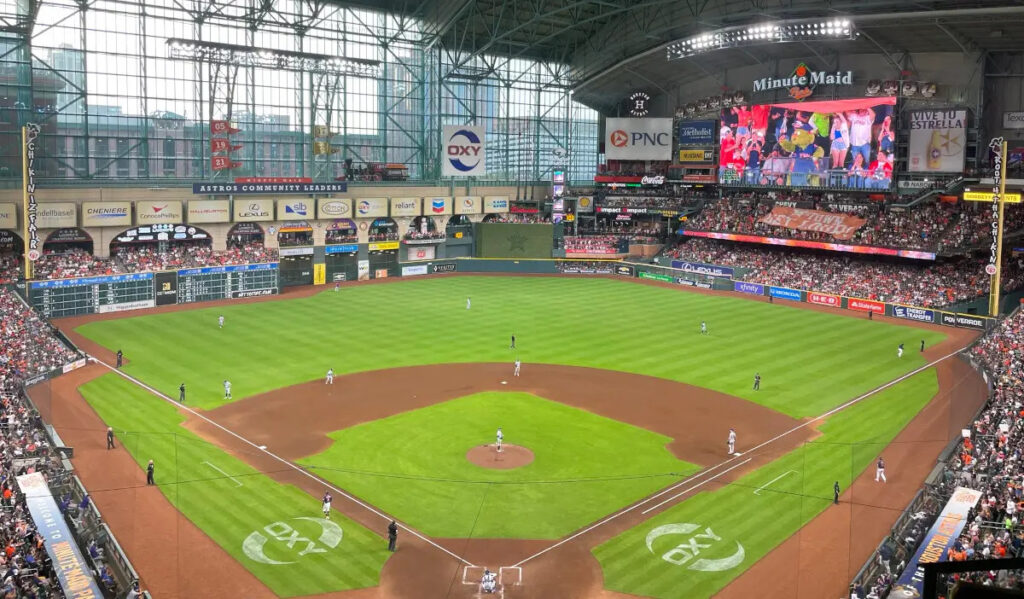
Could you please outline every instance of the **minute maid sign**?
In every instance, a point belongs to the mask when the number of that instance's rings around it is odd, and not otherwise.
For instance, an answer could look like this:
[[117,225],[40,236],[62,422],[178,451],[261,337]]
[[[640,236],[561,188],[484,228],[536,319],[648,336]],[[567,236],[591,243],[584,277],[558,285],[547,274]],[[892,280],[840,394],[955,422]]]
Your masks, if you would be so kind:
[[765,77],[753,81],[753,92],[765,92],[780,89],[787,89],[789,95],[797,100],[802,100],[810,96],[817,85],[836,85],[847,86],[852,85],[852,71],[815,71],[804,63],[799,63],[789,76],[780,78],[772,77]]

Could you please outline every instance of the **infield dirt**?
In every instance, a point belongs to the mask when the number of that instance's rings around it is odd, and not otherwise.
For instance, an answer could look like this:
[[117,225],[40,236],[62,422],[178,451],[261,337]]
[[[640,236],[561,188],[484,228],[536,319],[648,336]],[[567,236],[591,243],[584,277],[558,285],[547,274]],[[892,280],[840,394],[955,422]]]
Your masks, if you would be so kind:
[[[673,437],[669,448],[677,457],[706,467],[725,460],[725,434],[731,426],[739,432],[738,451],[795,428],[799,421],[738,398],[662,379],[594,369],[524,364],[522,376],[508,384],[511,364],[455,364],[359,373],[338,378],[329,390],[320,380],[260,395],[204,413],[206,417],[291,461],[324,450],[329,444],[328,432],[481,391],[525,391]],[[866,472],[844,493],[841,505],[827,510],[720,592],[721,597],[838,597],[927,476],[941,450],[984,401],[986,388],[975,372],[955,357],[937,365],[940,392],[886,450],[891,482],[880,488]],[[94,365],[50,381],[43,416],[75,450],[75,469],[148,587],[157,599],[235,596],[258,599],[275,595],[172,506],[155,487],[145,488],[143,473],[125,449],[105,450],[103,423],[77,392],[78,386],[108,370]],[[510,588],[509,597],[615,598],[628,596],[603,590],[601,570],[589,549],[646,519],[635,510],[582,534],[524,564],[522,585]],[[463,564],[433,545],[403,531],[398,550],[383,568],[380,587],[317,596],[341,599],[475,597],[475,586],[462,584]],[[318,498],[325,487],[190,413],[187,427],[283,483],[294,484]],[[432,539],[435,543],[475,564],[493,568],[511,565],[552,546],[552,541],[473,539]],[[758,452],[752,461],[714,482],[723,485],[793,449],[816,434],[812,427],[802,428]],[[336,498],[335,507],[384,537],[388,519],[346,498]],[[942,328],[949,338],[924,354],[931,361],[966,345],[977,333]],[[93,316],[58,323],[83,350],[108,361],[112,353],[70,331]],[[801,304],[789,304],[854,317],[850,312]],[[306,288],[287,296],[297,297],[322,290]]]

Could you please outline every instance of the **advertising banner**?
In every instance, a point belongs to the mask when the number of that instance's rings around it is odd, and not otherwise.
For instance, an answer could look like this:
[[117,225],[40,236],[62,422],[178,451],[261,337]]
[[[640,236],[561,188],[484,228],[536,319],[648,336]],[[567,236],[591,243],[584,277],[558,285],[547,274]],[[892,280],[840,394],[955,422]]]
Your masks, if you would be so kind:
[[1018,111],[1012,112],[1003,112],[1003,128],[1010,129],[1024,129],[1024,112]]
[[639,278],[659,281],[666,282],[675,282],[672,276],[646,271],[640,271],[638,275]]
[[136,224],[141,225],[163,223],[178,224],[184,222],[182,206],[181,201],[152,201],[143,200],[135,202],[136,214]]
[[305,199],[279,199],[277,202],[277,220],[284,221],[306,220],[314,217],[314,207],[313,200]]
[[347,183],[343,182],[335,183],[226,183],[204,182],[202,183],[194,183],[192,193],[196,195],[239,195],[256,194],[297,195],[343,193],[347,192]]
[[932,310],[915,307],[899,305],[894,304],[892,307],[894,317],[921,322],[934,322],[934,311]]
[[590,213],[594,211],[594,198],[589,196],[586,196],[577,198],[577,202],[576,204],[578,213]]
[[358,244],[337,244],[335,245],[329,245],[325,246],[325,254],[346,253],[358,253]]
[[362,281],[369,280],[369,276],[370,270],[369,260],[358,260],[357,266],[357,270],[358,280]]
[[236,199],[234,202],[234,222],[249,222],[270,221],[274,220],[274,201],[269,199]]
[[814,292],[807,292],[807,301],[810,303],[835,307],[840,306],[840,300],[839,296]]
[[[28,260],[33,261],[38,260],[42,253],[42,245],[37,231],[44,226],[39,221],[41,208],[36,200],[35,144],[40,132],[39,125],[32,123],[27,123],[22,129],[22,204],[25,211],[24,217],[25,221],[22,233],[25,237],[24,242]],[[73,215],[78,214],[73,211]]]
[[830,235],[841,240],[847,240],[853,237],[857,230],[865,224],[865,219],[845,214],[775,205],[770,213],[760,219],[760,223],[791,229],[820,232]]
[[732,277],[734,272],[732,268],[728,267],[699,263],[695,263],[673,260],[671,264],[672,268],[680,269],[685,271],[718,277]]
[[311,247],[288,247],[288,248],[279,248],[279,255],[283,257],[290,256],[296,256],[313,255],[315,250]]
[[428,197],[424,199],[424,214],[429,215],[447,215],[452,214],[452,197]]
[[966,141],[966,126],[967,114],[966,110],[946,110],[944,111],[915,111],[910,113],[910,132],[908,148],[908,171],[913,172],[962,172],[964,168]]
[[395,241],[395,242],[368,243],[368,251],[390,251],[399,249],[399,242]]
[[631,277],[635,276],[635,268],[630,265],[617,265],[614,272],[618,275],[624,276]]
[[884,314],[885,310],[885,304],[877,301],[857,298],[847,298],[847,308],[851,310],[867,312],[872,312],[878,314]]
[[187,220],[189,224],[216,223],[226,223],[231,221],[230,201],[226,200],[190,200],[187,205]]
[[48,203],[39,202],[37,211],[36,225],[38,229],[49,229],[75,227],[78,225],[77,213],[77,204],[70,202]]
[[352,200],[348,198],[343,198],[339,199],[319,199],[317,202],[317,219],[325,220],[339,218],[350,218],[352,215]]
[[82,207],[82,227],[131,226],[131,202],[83,202]]
[[479,176],[486,173],[486,136],[484,127],[480,126],[456,125],[444,125],[442,133],[442,176],[446,177],[467,176]]
[[759,295],[764,295],[764,285],[737,281],[734,281],[734,291],[744,293]]
[[80,599],[102,599],[104,595],[98,586],[87,562],[79,549],[69,528],[41,473],[32,473],[15,477],[18,485],[25,498],[25,503],[37,529],[37,533],[43,538],[45,549],[52,562],[54,572],[65,596]]
[[[977,201],[990,203],[993,202],[994,193],[988,192],[966,191],[962,193],[964,201]],[[1001,200],[1005,203],[1021,203],[1022,197],[1020,193],[1008,192],[1001,196]]]
[[428,269],[427,265],[417,265],[413,266],[406,266],[402,267],[401,273],[403,277],[408,276],[425,275],[428,273]]
[[683,234],[688,236],[766,244],[790,247],[800,247],[852,253],[894,256],[935,261],[936,253],[913,250],[899,250],[892,248],[886,248],[810,241],[795,239],[788,239],[739,234],[684,230]]
[[610,160],[672,160],[672,118],[607,118],[605,126],[605,157]]
[[710,174],[686,174],[682,178],[683,182],[694,183],[713,183],[717,180],[716,175]]
[[443,273],[456,272],[457,268],[457,263],[453,262],[447,262],[443,263],[431,264],[431,273]]
[[364,198],[355,200],[355,206],[356,216],[361,218],[376,217],[384,217],[388,216],[388,203],[387,198]]
[[[875,123],[891,122],[896,100],[895,96],[731,107],[722,110],[719,143],[719,182],[729,184],[810,187],[833,185],[864,189],[887,189],[891,186],[893,166],[892,156],[895,145],[895,127],[875,130]],[[785,155],[771,150],[777,145],[785,151]],[[846,151],[833,154],[832,147]]]
[[948,551],[955,543],[966,523],[970,511],[982,496],[982,492],[963,487],[957,487],[935,522],[928,531],[914,555],[907,564],[894,589],[895,594],[900,595],[900,589],[904,590],[903,597],[920,597],[923,590],[924,572],[923,564],[947,561]]
[[481,211],[481,198],[478,196],[458,196],[454,198],[454,208],[455,214],[463,214],[467,215],[472,214],[479,214]]
[[430,245],[428,246],[409,247],[407,251],[408,259],[417,261],[428,260],[434,260],[436,253],[436,246]]
[[483,211],[485,214],[496,213],[505,213],[509,212],[510,204],[508,196],[484,196],[483,201]]
[[418,216],[422,214],[422,198],[418,197],[392,197],[390,200],[390,213],[392,217],[407,217]]
[[12,203],[0,203],[0,229],[17,229],[17,218],[16,205]]
[[713,149],[679,149],[679,163],[711,163],[713,160]]
[[716,142],[717,124],[716,120],[695,120],[691,121],[680,121],[677,133],[677,142],[679,146],[708,146],[712,145]]
[[985,329],[986,319],[974,315],[954,313],[940,312],[941,318],[940,323],[947,326],[951,326],[976,329]]
[[769,287],[769,295],[773,297],[778,298],[796,301],[801,301],[802,296],[801,291],[794,289],[778,287],[771,286],[773,287]]

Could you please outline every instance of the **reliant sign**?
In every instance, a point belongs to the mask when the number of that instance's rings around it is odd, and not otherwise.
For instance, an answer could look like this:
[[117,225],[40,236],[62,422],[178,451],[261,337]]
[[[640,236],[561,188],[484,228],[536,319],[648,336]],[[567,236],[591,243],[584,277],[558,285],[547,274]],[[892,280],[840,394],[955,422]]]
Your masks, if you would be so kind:
[[852,71],[814,71],[804,63],[800,63],[790,76],[782,78],[765,77],[753,81],[753,92],[765,92],[780,89],[787,89],[790,96],[797,100],[802,100],[810,96],[817,85],[835,85],[848,86],[853,84]]

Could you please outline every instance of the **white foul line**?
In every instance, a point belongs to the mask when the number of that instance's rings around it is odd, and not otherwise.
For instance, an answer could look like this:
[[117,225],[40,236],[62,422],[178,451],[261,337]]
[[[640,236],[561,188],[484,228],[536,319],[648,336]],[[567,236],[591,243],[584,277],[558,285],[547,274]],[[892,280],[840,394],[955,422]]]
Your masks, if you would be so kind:
[[760,491],[764,489],[772,484],[777,481],[791,474],[797,472],[794,470],[789,470],[781,475],[763,485],[754,491],[753,494],[760,495]]
[[[828,417],[873,395],[936,365],[962,352],[962,349],[950,353],[863,394],[821,415],[800,424],[748,450],[744,455],[748,455],[755,451],[775,442],[782,438]],[[516,566],[520,566],[546,553],[551,550],[631,511],[693,480],[709,473],[714,470],[731,463],[738,458],[734,457],[699,472],[695,475],[676,484],[631,506],[613,514],[598,522],[520,561]],[[667,502],[663,501],[654,507],[641,513],[644,514]],[[682,494],[677,494],[674,498]]]
[[[392,520],[392,518],[370,505],[365,503],[306,470],[258,445],[196,411],[175,401],[166,395],[127,374],[88,354],[88,359],[105,367],[178,408],[184,410],[267,455],[287,466],[293,470],[323,485],[385,520]],[[433,546],[466,565],[472,565],[469,561],[457,555],[413,529],[396,521],[399,526],[414,536]]]
[[230,479],[235,483],[237,487],[241,487],[244,485],[233,477],[229,475],[224,471],[211,463],[207,461],[203,461],[202,464],[205,464],[221,473],[226,477]]
[[747,459],[734,465],[712,477],[698,483],[647,509],[640,513],[644,515],[650,512],[673,500],[686,494],[726,474],[731,471],[752,461],[752,457]]

